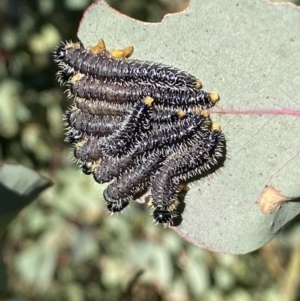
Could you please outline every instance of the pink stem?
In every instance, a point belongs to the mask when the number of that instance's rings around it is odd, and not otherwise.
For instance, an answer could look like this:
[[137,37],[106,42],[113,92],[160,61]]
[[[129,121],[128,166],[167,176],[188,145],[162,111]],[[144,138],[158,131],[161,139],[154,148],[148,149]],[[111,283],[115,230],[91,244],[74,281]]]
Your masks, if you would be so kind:
[[287,115],[300,116],[300,110],[279,109],[253,109],[255,110],[247,109],[243,110],[227,109],[213,109],[208,111],[211,114],[225,114],[244,115]]

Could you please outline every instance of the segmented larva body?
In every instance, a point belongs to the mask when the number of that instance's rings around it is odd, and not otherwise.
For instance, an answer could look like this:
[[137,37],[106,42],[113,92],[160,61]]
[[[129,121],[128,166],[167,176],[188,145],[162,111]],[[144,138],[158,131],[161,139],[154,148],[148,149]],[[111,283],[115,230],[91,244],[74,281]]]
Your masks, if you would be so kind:
[[[109,103],[105,101],[101,101],[89,100],[82,98],[75,98],[75,106],[83,112],[88,113],[94,115],[116,115],[123,116],[128,113],[129,113],[130,109],[133,109],[135,104],[125,104]],[[155,124],[155,128],[161,125],[169,124],[171,122],[176,122],[179,120],[183,120],[187,114],[193,111],[189,110],[184,111],[180,109],[170,109],[164,108],[160,106],[154,106],[154,108],[149,112],[151,121],[151,123]]]
[[[155,151],[161,153],[170,154],[175,151],[186,148],[195,140],[200,141],[209,128],[206,122],[210,122],[208,118],[203,116],[198,119],[199,124],[197,124],[196,120],[190,119],[183,121],[178,120],[177,124],[167,123],[161,128],[158,130],[153,130],[145,133],[141,136],[127,149],[126,154],[119,158],[108,156],[104,159],[106,164],[94,167],[93,173],[95,180],[99,183],[104,183],[109,181],[116,177],[120,176],[126,169],[134,166],[135,158],[144,152]],[[82,132],[72,132],[71,139],[69,134],[68,137],[70,142],[75,143],[79,141],[80,143],[75,144],[74,156],[81,162],[98,160],[107,154],[101,144],[108,143],[107,141],[100,141],[99,136],[95,135],[90,137],[86,137],[84,142],[80,141],[82,136]],[[191,142],[187,141],[186,145],[182,145],[188,138],[194,136]],[[159,128],[158,124],[154,123],[153,126]],[[74,136],[77,137],[77,141],[74,141]],[[110,135],[107,139],[111,139]],[[180,124],[181,121],[185,124]],[[188,124],[189,128],[186,127]]]
[[111,134],[119,128],[124,120],[124,116],[110,116],[94,115],[87,113],[83,112],[77,108],[73,108],[65,113],[64,118],[66,124],[68,128],[77,130],[88,135],[93,135],[99,137],[103,137]]
[[161,157],[155,154],[150,154],[145,156],[137,162],[138,168],[128,169],[127,172],[120,177],[115,179],[112,183],[108,185],[103,194],[104,198],[108,204],[111,203],[128,202],[133,199],[135,195],[149,187],[151,175],[155,173],[157,167],[160,163],[162,159]]
[[101,147],[104,153],[109,156],[118,157],[124,156],[133,143],[136,138],[141,132],[149,130],[151,128],[150,119],[150,115],[149,111],[153,108],[153,99],[147,96],[144,100],[137,103],[133,110],[126,116],[124,121],[121,125],[120,129],[115,132],[110,136],[106,138],[101,141]]
[[150,112],[151,123],[155,124],[154,125],[153,128],[155,129],[159,129],[161,125],[163,126],[167,126],[171,123],[176,123],[181,121],[185,119],[191,112],[190,110],[184,111],[181,109],[170,109],[155,105],[154,109]]
[[137,162],[133,156],[129,156],[127,155],[121,158],[107,157],[106,156],[103,160],[105,163],[101,165],[95,165],[92,170],[93,176],[95,181],[99,183],[104,183],[109,182],[114,178],[120,177],[126,170],[134,168]]
[[179,191],[179,185],[180,181],[187,181],[193,177],[198,176],[210,170],[215,166],[219,165],[222,160],[224,160],[225,144],[225,138],[222,132],[218,130],[212,130],[207,137],[203,139],[203,143],[199,145],[196,145],[191,149],[186,152],[180,153],[176,153],[170,156],[163,162],[161,167],[153,178],[151,187],[152,201],[152,205],[157,209],[170,211],[170,208],[174,208],[173,204],[176,203]]
[[[221,131],[217,130],[213,130],[208,137],[203,140],[203,144],[204,154],[202,159],[197,155],[200,150],[201,153],[201,147],[197,146],[193,149],[187,152],[183,159],[179,160],[175,160],[168,168],[174,171],[174,175],[173,177],[174,179],[177,172],[176,179],[182,181],[186,181],[193,177],[199,176],[199,175],[210,170],[215,166],[219,166],[221,162],[225,160],[225,136]],[[203,159],[206,161],[202,166],[200,166]],[[172,163],[165,161],[166,165]],[[164,169],[163,167],[162,173]]]
[[129,205],[129,200],[120,200],[116,201],[107,201],[106,203],[108,211],[112,213],[119,212],[123,210],[123,209]]
[[208,114],[204,113],[204,115],[199,115],[193,114],[183,120],[176,123],[170,123],[166,126],[161,129],[157,130],[153,130],[149,132],[143,133],[140,137],[133,150],[130,150],[129,152],[136,155],[141,154],[147,151],[155,150],[157,151],[161,150],[162,152],[166,151],[166,154],[172,153],[175,151],[171,148],[178,144],[186,141],[190,139],[198,133],[196,140],[201,141],[202,139],[210,129],[211,123]]
[[89,162],[88,163],[96,161],[103,157],[104,155],[100,146],[101,139],[98,139],[100,138],[94,136],[90,136],[85,139],[80,141],[75,144],[74,151],[74,157],[78,160],[78,164],[80,165],[84,163]]
[[[87,100],[83,98],[75,98],[75,104],[78,109],[85,113],[93,115],[124,116],[130,114],[130,110],[133,110],[134,106],[133,104],[121,104],[108,103],[104,101]],[[179,121],[184,119],[192,114],[191,110],[169,109],[163,108],[159,106],[155,106],[152,110],[149,111],[150,118],[150,122],[153,128],[167,127],[171,123],[175,123]],[[89,117],[92,121],[93,116]]]
[[137,84],[114,80],[108,79],[101,79],[101,80],[86,76],[82,74],[75,74],[71,79],[69,83],[69,92],[71,95],[89,100],[105,101],[109,103],[127,104],[134,103],[138,100],[143,99],[146,95],[136,94],[140,91]]
[[115,115],[124,116],[129,110],[129,109],[133,107],[133,105],[128,103],[129,104],[124,104],[110,103],[105,101],[101,101],[89,100],[82,98],[75,98],[75,103],[78,109],[79,109],[83,112],[88,113],[95,115]]
[[[171,172],[163,171],[159,170],[154,176],[154,178],[151,182],[151,203],[154,208],[160,210],[172,212],[172,211],[176,210],[178,203],[178,195],[180,191],[180,187],[179,186],[180,182]],[[176,154],[167,158],[166,163],[172,158],[175,160],[179,159],[180,155]],[[202,149],[199,147],[199,155],[201,158],[202,152],[201,154]],[[161,168],[165,167],[163,163]],[[183,153],[182,156],[186,156]]]
[[66,136],[66,140],[74,145],[74,156],[77,160],[77,164],[85,174],[90,174],[93,162],[99,159],[103,155],[100,149],[99,144],[103,137],[111,135],[115,130],[119,128],[125,117],[121,116],[107,115],[108,116],[90,114],[82,111],[76,107],[73,106],[67,110],[64,116],[64,119],[67,131]]
[[181,87],[200,88],[201,84],[200,81],[190,74],[177,68],[163,64],[145,61],[115,58],[109,52],[105,50],[96,53],[84,48],[78,43],[66,43],[57,48],[56,52],[54,54],[55,61],[59,64],[62,69],[68,70],[69,68],[77,72],[85,74],[89,76],[101,79],[105,78],[120,79],[124,81],[130,81],[140,83],[148,82],[157,85],[165,85],[173,87]]
[[161,129],[157,130],[153,130],[142,134],[131,149],[128,150],[126,155],[116,160],[107,158],[105,166],[97,167],[93,171],[94,179],[99,183],[107,182],[123,174],[129,168],[135,168],[134,166],[139,160],[139,156],[141,157],[152,152],[165,157],[177,152],[185,150],[192,146],[192,145],[199,144],[207,134],[209,132],[211,123],[208,114],[198,115],[192,114],[183,121],[175,123],[170,123]]
[[[85,113],[88,113],[94,115],[114,115],[123,116],[127,114],[133,109],[135,104],[122,104],[109,103],[105,101],[99,101],[89,100],[81,98],[75,98],[75,104],[78,109]],[[153,128],[158,128],[161,126],[165,126],[173,122],[177,122],[184,119],[187,114],[191,113],[191,110],[184,111],[180,109],[168,109],[158,106],[154,106],[154,108],[149,111],[151,122],[153,124]]]
[[199,89],[169,87],[165,85],[161,86],[147,83],[125,82],[108,79],[103,79],[101,80],[89,77],[82,74],[76,74],[70,81],[69,93],[77,97],[94,100],[103,101],[121,104],[134,104],[147,96],[154,98],[157,106],[176,109],[187,109],[192,107],[209,108],[215,105],[219,98],[218,94],[214,92],[209,93]]
[[[105,155],[116,157],[124,155],[127,149],[131,147],[132,142],[135,138],[135,136],[139,131],[148,129],[150,125],[149,111],[152,107],[153,99],[147,98],[136,105],[126,116],[123,122],[116,125],[117,129],[114,132],[110,131],[110,135],[104,138],[100,139],[96,135],[88,137],[88,138],[75,144],[74,155],[78,160],[79,164],[82,164],[86,162],[93,162],[101,159]],[[104,116],[111,118],[118,118],[121,116]],[[103,129],[101,130],[102,134],[107,125],[104,124]],[[68,113],[67,120],[71,119]]]

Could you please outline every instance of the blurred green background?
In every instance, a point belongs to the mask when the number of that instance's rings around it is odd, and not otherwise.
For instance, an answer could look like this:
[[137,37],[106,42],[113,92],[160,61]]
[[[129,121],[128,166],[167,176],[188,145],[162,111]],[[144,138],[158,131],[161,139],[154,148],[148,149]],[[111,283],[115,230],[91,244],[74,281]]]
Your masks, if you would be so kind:
[[[104,204],[100,201],[100,190],[89,178],[80,173],[72,161],[70,146],[64,140],[62,117],[64,111],[70,104],[55,78],[57,69],[52,60],[52,49],[62,41],[77,40],[76,31],[84,10],[92,0],[45,0],[41,1],[1,0],[0,5],[0,157],[2,162],[15,162],[26,165],[46,176],[54,182],[54,186],[42,194],[40,198],[21,212],[16,220],[11,224],[1,245],[7,270],[8,286],[0,279],[0,300],[22,301],[29,300],[70,300],[74,301],[91,300],[118,300],[125,301],[150,300],[177,301],[196,300],[215,301],[219,300],[246,301],[254,300],[285,301],[300,300],[300,231],[299,220],[292,223],[274,240],[259,250],[248,255],[238,256],[217,254],[197,248],[176,235],[173,231],[153,224],[147,207],[134,203],[122,214],[111,216],[106,213]],[[184,10],[188,4],[188,0],[123,0],[109,0],[110,4],[117,9],[137,19],[152,22],[159,22],[164,14]]]

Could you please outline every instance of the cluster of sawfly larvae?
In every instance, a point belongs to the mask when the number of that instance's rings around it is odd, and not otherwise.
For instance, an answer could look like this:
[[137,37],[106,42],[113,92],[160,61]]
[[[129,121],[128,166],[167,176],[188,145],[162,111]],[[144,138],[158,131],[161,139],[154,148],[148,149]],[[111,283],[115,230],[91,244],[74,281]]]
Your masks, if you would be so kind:
[[110,182],[103,194],[109,212],[118,212],[124,209],[132,200],[146,191],[150,191],[150,203],[154,220],[169,225],[173,225],[173,219],[178,216],[178,196],[185,182],[196,176],[200,176],[217,167],[224,158],[225,148],[225,138],[219,126],[212,123],[206,109],[212,108],[219,98],[216,92],[208,93],[202,90],[200,81],[190,74],[176,68],[158,63],[129,59],[133,51],[131,46],[117,50],[106,50],[104,41],[100,40],[95,46],[85,48],[79,43],[64,43],[54,51],[54,58],[60,69],[57,77],[60,84],[67,87],[68,96],[73,99],[73,105],[64,113],[67,139],[74,147],[74,154],[77,164],[85,174],[92,175],[96,182],[101,183]]

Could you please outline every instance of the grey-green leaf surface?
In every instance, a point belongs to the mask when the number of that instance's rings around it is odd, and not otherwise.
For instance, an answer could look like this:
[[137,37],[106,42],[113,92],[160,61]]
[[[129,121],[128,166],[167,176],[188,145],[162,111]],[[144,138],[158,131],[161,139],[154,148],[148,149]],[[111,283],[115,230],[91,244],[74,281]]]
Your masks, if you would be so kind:
[[51,181],[50,181],[36,172],[26,167],[19,165],[6,164],[1,166],[0,167],[0,207],[1,211],[0,220],[0,236],[2,235],[6,227],[19,212],[27,205],[31,202],[37,197],[39,193],[51,185]]
[[190,185],[190,189],[185,198],[185,207],[182,217],[182,223],[173,229],[187,240],[203,248],[225,253],[247,253],[260,247],[272,239],[280,229],[300,212],[300,141],[299,137],[300,119],[300,11],[298,6],[274,4],[259,0],[249,1],[200,1],[192,0],[188,9],[178,14],[168,15],[159,23],[148,24],[127,17],[111,9],[103,0],[87,8],[79,28],[78,36],[85,46],[94,45],[100,38],[104,39],[108,48],[122,48],[128,45],[136,47],[132,58],[162,62],[185,70],[199,77],[206,91],[217,91],[222,99],[211,112],[212,121],[221,125],[227,141],[227,158],[223,167],[210,176]]

